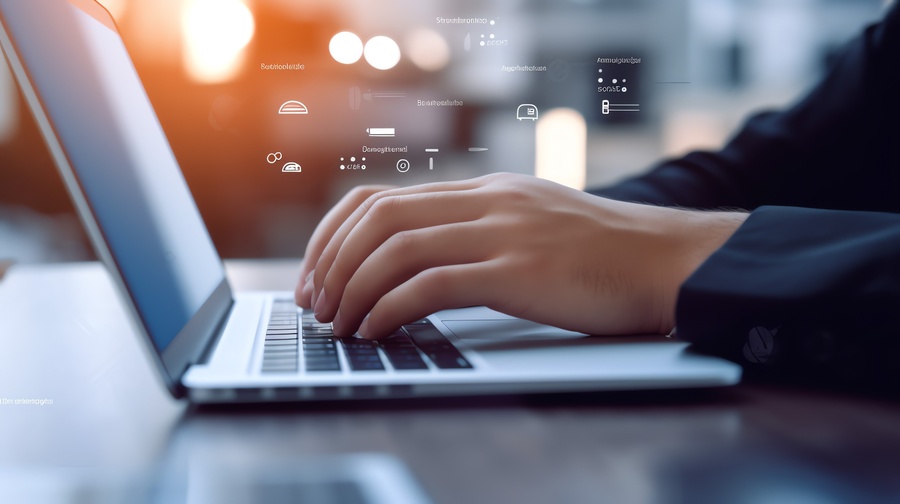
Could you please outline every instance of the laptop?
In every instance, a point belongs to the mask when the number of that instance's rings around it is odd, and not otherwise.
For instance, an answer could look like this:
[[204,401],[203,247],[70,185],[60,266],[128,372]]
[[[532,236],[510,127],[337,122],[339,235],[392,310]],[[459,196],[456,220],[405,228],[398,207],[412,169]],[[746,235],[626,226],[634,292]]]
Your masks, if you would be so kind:
[[330,328],[296,306],[291,292],[232,292],[220,259],[164,133],[109,13],[91,0],[0,0],[0,43],[99,257],[106,265],[165,384],[173,396],[206,403],[454,396],[464,395],[732,386],[740,380],[741,367],[731,362],[690,352],[686,344],[659,336],[617,338],[583,335],[510,317],[482,307],[444,311],[406,325],[379,342],[333,337]]

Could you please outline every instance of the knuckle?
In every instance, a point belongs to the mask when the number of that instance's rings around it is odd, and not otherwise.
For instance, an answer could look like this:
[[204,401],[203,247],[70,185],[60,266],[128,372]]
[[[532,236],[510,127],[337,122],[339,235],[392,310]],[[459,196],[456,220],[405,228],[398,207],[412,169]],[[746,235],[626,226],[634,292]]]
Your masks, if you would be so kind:
[[456,275],[452,274],[450,269],[445,268],[432,268],[422,273],[422,280],[419,284],[419,294],[426,299],[433,299],[441,293],[448,293],[452,292],[456,283]]
[[371,213],[374,218],[382,218],[389,215],[399,208],[400,204],[400,198],[395,196],[383,196],[376,199],[369,208],[369,213]]
[[361,185],[353,188],[348,194],[348,198],[353,200],[358,201],[364,200],[370,196],[377,193],[380,189],[378,187],[370,185]]
[[418,235],[417,231],[407,230],[403,230],[394,234],[387,240],[386,245],[389,249],[393,250],[399,253],[410,250],[416,246]]
[[514,181],[517,177],[517,175],[512,173],[506,172],[495,172],[484,177],[490,183],[506,183]]
[[360,205],[364,211],[370,211],[373,207],[383,196],[380,192],[367,195]]

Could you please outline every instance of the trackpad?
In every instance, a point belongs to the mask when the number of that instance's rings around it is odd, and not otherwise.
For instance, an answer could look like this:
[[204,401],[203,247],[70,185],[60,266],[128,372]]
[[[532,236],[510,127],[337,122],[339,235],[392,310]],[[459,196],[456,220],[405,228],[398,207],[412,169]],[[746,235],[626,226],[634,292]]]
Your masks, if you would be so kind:
[[460,339],[470,342],[477,341],[497,342],[512,339],[520,341],[525,340],[553,340],[579,338],[586,336],[581,333],[565,330],[521,319],[507,318],[508,319],[490,320],[442,320],[443,324]]

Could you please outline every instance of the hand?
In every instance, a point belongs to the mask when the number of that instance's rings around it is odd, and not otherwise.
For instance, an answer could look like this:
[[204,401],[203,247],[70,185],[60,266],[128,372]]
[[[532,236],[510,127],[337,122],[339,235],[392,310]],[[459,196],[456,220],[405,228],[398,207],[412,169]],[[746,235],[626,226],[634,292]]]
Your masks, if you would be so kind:
[[336,336],[349,336],[357,330],[366,338],[384,337],[399,326],[442,309],[482,305],[510,315],[589,334],[667,333],[673,326],[677,291],[686,278],[738,228],[747,215],[728,212],[697,212],[611,201],[528,176],[497,174],[470,180],[391,189],[364,186],[348,195],[324,219],[311,239],[296,296],[299,305],[313,308],[319,321],[333,321]]
[[313,308],[312,299],[313,287],[312,274],[320,256],[328,243],[341,226],[360,205],[373,195],[397,187],[386,185],[367,185],[365,186],[357,186],[341,199],[322,219],[313,234],[307,246],[300,270],[300,277],[295,294],[295,299],[298,306],[308,309]]

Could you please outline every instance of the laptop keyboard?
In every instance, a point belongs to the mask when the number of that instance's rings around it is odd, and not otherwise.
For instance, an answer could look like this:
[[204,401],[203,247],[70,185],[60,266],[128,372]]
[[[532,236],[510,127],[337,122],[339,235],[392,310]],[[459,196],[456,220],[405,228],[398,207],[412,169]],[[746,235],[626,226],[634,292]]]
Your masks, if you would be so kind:
[[385,372],[390,368],[397,371],[429,370],[429,360],[435,370],[458,369],[472,369],[472,365],[465,358],[431,322],[425,319],[404,326],[389,336],[375,342],[358,338],[334,338],[331,323],[320,323],[310,314],[305,314],[298,320],[296,305],[291,300],[276,300],[273,304],[272,313],[266,331],[262,368],[262,373],[299,373],[301,355],[304,371],[312,373],[342,371],[342,363],[337,353],[342,352],[351,372]]
[[265,338],[262,369],[262,373],[283,372],[298,372],[298,327],[296,307],[293,303],[282,301],[276,301],[273,306]]

